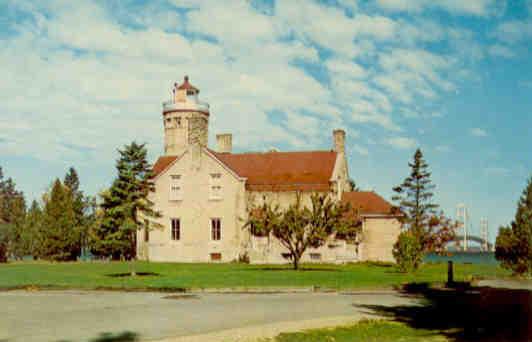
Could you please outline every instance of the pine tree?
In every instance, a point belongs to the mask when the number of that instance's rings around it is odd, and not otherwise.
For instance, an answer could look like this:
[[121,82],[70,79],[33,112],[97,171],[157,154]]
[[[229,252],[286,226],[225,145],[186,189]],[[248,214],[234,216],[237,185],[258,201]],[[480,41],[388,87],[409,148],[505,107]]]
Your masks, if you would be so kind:
[[15,182],[10,178],[4,180],[2,169],[0,167],[0,262],[6,262],[8,253],[18,258],[23,255],[21,235],[24,219],[26,207],[24,197],[22,192],[16,190]]
[[[397,207],[403,215],[402,221],[407,231],[402,233],[394,248],[394,255],[398,263],[402,264],[400,258],[415,269],[422,259],[423,254],[429,251],[442,251],[447,242],[453,239],[458,225],[449,219],[441,212],[436,212],[439,206],[432,202],[434,186],[431,181],[429,167],[424,159],[421,150],[417,149],[414,155],[413,161],[408,164],[411,170],[410,175],[398,186],[392,189],[397,194],[391,198],[397,202]],[[417,254],[406,257],[411,261],[404,259],[406,252]]]
[[78,232],[80,238],[78,247],[79,251],[87,247],[88,231],[93,222],[92,219],[92,215],[90,212],[92,199],[89,197],[85,197],[83,193],[80,189],[80,183],[77,171],[71,166],[64,178],[63,184],[70,190],[71,198],[75,215],[75,228]]
[[61,261],[70,260],[75,260],[79,252],[79,232],[75,229],[76,219],[70,189],[64,186],[59,179],[56,179],[49,194],[45,196],[41,232],[42,239],[40,249],[39,257],[44,259]]
[[109,190],[101,194],[103,201],[101,205],[103,212],[101,223],[93,231],[94,242],[93,251],[96,255],[109,256],[116,260],[123,257],[129,260],[136,257],[136,234],[145,224],[141,217],[147,220],[161,216],[158,212],[153,209],[153,203],[148,198],[149,193],[155,189],[151,179],[153,175],[151,166],[147,161],[147,151],[144,144],[134,142],[118,151],[120,156],[116,164],[118,175]]
[[428,165],[423,158],[423,155],[420,149],[417,149],[414,155],[413,162],[409,163],[411,170],[410,175],[404,180],[402,184],[392,189],[397,194],[391,198],[395,201],[398,201],[398,206],[405,215],[404,222],[412,232],[418,235],[422,235],[424,229],[428,224],[430,217],[436,214],[436,210],[439,206],[431,202],[433,196],[432,192],[435,188],[430,179],[431,174],[428,169]]
[[24,223],[23,240],[25,245],[26,253],[35,256],[39,254],[40,247],[42,238],[41,237],[42,213],[41,207],[36,200],[33,200],[29,209],[27,212]]
[[517,209],[514,221],[509,226],[500,228],[496,241],[496,248],[495,252],[496,258],[500,261],[502,266],[513,271],[518,274],[525,274],[532,275],[532,176],[531,176],[526,187],[523,192],[519,200]]

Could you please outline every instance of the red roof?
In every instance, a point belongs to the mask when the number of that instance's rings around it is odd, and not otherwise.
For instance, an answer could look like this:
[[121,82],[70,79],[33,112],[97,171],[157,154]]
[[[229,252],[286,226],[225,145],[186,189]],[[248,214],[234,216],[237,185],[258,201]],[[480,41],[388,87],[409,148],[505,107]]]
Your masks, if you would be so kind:
[[184,77],[184,82],[176,89],[180,90],[184,90],[182,89],[189,90],[194,90],[198,92],[199,92],[199,89],[195,87],[191,84],[189,82],[189,77],[187,76]]
[[[336,152],[332,151],[285,152],[249,153],[238,154],[226,153],[220,153],[210,150],[213,155],[239,176],[247,179],[245,189],[259,191],[330,191],[330,179],[331,179],[336,159]],[[178,156],[163,156],[158,159],[153,167],[154,176],[160,175]]]
[[246,153],[241,154],[221,153],[211,151],[215,156],[237,174],[242,177],[247,178],[246,187],[249,190],[262,191],[326,191],[330,190],[330,183],[336,159],[336,152],[330,151],[286,152]]
[[173,161],[177,159],[177,156],[161,156],[163,157],[159,157],[155,164],[154,164],[152,169],[154,174],[154,177],[157,176],[167,168]]
[[354,210],[360,210],[359,213],[361,215],[397,215],[398,213],[394,206],[377,194],[373,192],[365,191],[355,191],[353,192],[346,192],[342,194],[342,202],[349,203]]

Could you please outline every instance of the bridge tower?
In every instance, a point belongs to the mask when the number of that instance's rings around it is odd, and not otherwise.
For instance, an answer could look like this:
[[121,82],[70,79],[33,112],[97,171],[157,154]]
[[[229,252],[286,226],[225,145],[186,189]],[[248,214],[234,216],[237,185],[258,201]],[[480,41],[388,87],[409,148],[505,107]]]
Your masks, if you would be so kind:
[[482,246],[482,250],[485,251],[489,251],[488,238],[489,238],[488,233],[488,222],[487,218],[481,218],[480,223],[480,236],[483,241]]
[[457,205],[456,210],[456,218],[462,230],[463,234],[463,246],[462,246],[464,251],[467,251],[468,245],[468,219],[469,215],[468,210],[465,204],[461,203]]

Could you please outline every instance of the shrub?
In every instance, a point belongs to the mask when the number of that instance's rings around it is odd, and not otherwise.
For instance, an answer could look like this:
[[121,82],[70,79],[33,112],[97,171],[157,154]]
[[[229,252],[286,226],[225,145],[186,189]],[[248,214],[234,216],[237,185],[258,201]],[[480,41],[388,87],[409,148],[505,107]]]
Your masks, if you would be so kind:
[[400,234],[397,241],[394,245],[393,251],[393,255],[396,261],[399,268],[402,272],[410,272],[417,269],[421,263],[424,255],[422,246],[417,237],[413,233],[409,231],[405,231]]

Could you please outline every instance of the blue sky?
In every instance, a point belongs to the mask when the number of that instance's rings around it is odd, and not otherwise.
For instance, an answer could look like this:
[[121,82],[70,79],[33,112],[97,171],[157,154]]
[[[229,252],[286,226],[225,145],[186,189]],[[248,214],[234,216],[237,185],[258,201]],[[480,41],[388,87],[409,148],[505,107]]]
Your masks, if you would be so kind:
[[0,166],[30,198],[39,198],[56,176],[62,177],[70,165],[77,167],[85,191],[93,195],[108,186],[115,174],[116,149],[134,139],[148,143],[151,161],[162,153],[161,103],[169,99],[172,84],[187,74],[201,90],[201,98],[211,104],[210,143],[213,147],[215,133],[232,132],[236,151],[260,151],[274,146],[282,150],[330,149],[333,127],[346,129],[350,174],[362,189],[372,189],[390,199],[392,187],[400,183],[408,171],[407,164],[417,146],[421,147],[433,171],[433,181],[437,186],[436,199],[451,217],[460,201],[469,207],[475,232],[481,217],[489,219],[491,240],[498,226],[511,221],[516,202],[532,171],[531,133],[532,127],[532,0],[459,0],[294,1],[8,1],[0,2]]

